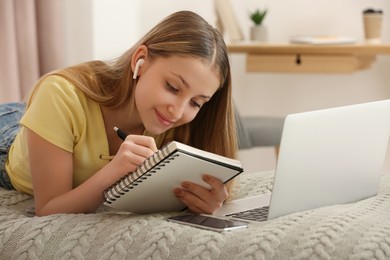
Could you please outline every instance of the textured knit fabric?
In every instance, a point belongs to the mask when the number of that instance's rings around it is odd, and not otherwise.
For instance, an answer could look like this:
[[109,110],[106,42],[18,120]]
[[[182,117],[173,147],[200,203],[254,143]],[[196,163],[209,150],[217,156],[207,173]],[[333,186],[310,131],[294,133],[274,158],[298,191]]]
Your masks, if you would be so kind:
[[[0,259],[178,259],[293,259],[390,259],[390,175],[383,175],[378,195],[355,203],[329,206],[293,214],[269,221],[249,224],[249,228],[231,232],[221,233],[199,229],[165,221],[172,213],[142,215],[138,216],[123,212],[115,212],[110,209],[102,207],[97,214],[60,214],[44,217],[32,217],[32,198],[16,191],[0,190]],[[239,179],[235,197],[242,197],[266,192],[272,187],[273,171],[263,173],[243,174]]]

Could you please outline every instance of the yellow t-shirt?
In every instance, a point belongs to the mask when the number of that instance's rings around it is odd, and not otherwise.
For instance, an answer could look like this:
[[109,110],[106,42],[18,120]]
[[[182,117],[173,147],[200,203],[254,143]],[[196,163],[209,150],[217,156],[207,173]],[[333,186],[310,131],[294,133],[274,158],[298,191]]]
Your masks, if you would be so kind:
[[[10,149],[7,162],[5,166],[8,174],[15,189],[33,195],[33,189],[29,166],[29,158],[27,146],[26,129],[27,127],[51,143],[73,154],[73,186],[76,187],[82,183],[108,163],[111,158],[102,115],[99,104],[85,96],[85,94],[70,82],[59,76],[53,75],[47,77],[40,82],[30,104],[21,120],[21,129]],[[173,131],[169,131],[164,134],[155,136],[157,147],[161,146],[165,140],[173,135]]]

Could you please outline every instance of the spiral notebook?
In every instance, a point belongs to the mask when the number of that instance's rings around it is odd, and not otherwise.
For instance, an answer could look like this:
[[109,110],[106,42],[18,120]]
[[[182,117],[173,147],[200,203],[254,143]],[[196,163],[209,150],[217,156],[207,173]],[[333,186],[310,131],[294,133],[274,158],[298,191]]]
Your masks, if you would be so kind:
[[181,143],[176,141],[172,141],[158,151],[137,168],[136,171],[128,174],[113,185],[104,192],[105,205],[113,208],[142,214],[149,213],[179,211],[183,210],[187,207],[174,196],[173,189],[181,185],[181,182],[185,180],[210,188],[210,186],[202,180],[202,176],[206,173],[219,179],[225,183],[243,172],[243,167],[239,161],[201,150]]

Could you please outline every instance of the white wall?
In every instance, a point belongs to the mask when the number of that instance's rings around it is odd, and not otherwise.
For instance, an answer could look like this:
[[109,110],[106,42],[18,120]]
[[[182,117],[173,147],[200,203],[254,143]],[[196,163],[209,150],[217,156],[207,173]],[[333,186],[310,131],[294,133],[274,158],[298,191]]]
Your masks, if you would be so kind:
[[[275,73],[245,73],[245,56],[241,54],[231,54],[231,60],[234,96],[242,115],[260,115],[283,116],[290,113],[390,98],[390,55],[379,56],[371,69],[348,74],[297,74]],[[65,10],[68,14],[67,25],[67,33],[71,40],[67,45],[68,63],[72,64],[91,59],[110,59],[118,56],[127,49],[150,28],[171,12],[184,9],[195,11],[211,23],[215,22],[212,0],[195,1],[191,0],[116,0],[112,1],[100,0],[67,0],[68,4]],[[380,8],[384,11],[383,34],[382,40],[390,44],[390,1],[386,0],[329,0],[325,1],[315,0],[297,0],[293,1],[277,0],[231,0],[234,9],[246,39],[249,33],[250,21],[248,17],[248,11],[258,7],[269,9],[264,23],[269,29],[269,42],[287,42],[292,35],[313,34],[350,36],[363,41],[362,10],[368,7]],[[272,158],[261,155],[266,161],[262,162],[258,160],[256,166],[263,169],[272,168],[275,162]],[[267,155],[273,154],[272,148]]]
[[93,15],[92,8],[94,0],[85,0],[81,1],[77,0],[65,0],[63,3],[63,9],[65,13],[64,17],[65,37],[64,36],[65,42],[65,65],[72,65],[83,61],[90,60],[93,56],[93,29],[95,26],[92,19]]
[[94,38],[94,58],[101,59],[107,59],[118,56],[131,46],[150,29],[162,19],[174,11],[186,9],[195,11],[210,21],[214,14],[212,8],[212,1],[204,1],[209,4],[199,6],[198,1],[188,0],[166,0],[162,1],[154,0],[117,0],[113,1],[99,0],[93,0]]

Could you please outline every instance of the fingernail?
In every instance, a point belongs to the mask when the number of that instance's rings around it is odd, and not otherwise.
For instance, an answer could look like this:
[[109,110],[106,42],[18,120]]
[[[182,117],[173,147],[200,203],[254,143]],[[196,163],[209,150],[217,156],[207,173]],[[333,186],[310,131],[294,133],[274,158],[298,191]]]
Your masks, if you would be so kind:
[[208,175],[203,175],[203,180],[208,181],[212,180],[211,179]]
[[176,196],[180,196],[182,192],[183,191],[179,188],[175,188],[173,191]]
[[188,189],[190,186],[191,185],[187,182],[183,182],[181,186],[186,189]]

